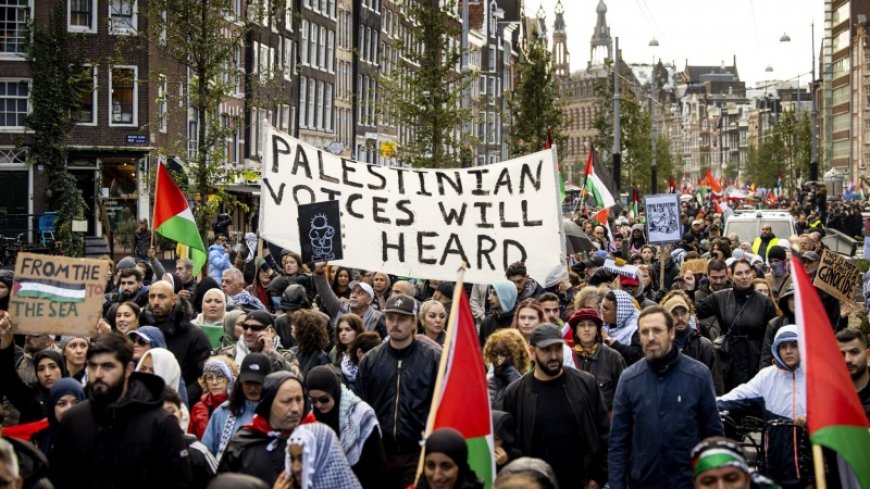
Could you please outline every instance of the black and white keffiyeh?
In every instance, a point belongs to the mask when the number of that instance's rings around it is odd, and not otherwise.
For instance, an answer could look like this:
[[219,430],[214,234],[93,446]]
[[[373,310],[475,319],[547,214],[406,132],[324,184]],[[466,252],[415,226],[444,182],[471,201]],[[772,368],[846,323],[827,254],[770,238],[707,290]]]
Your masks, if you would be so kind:
[[348,463],[341,445],[334,431],[326,424],[316,422],[301,425],[292,432],[287,443],[288,450],[285,456],[285,464],[287,472],[291,473],[291,464],[289,454],[289,448],[294,445],[302,446],[302,471],[300,484],[302,489],[361,489],[361,485],[351,469]]

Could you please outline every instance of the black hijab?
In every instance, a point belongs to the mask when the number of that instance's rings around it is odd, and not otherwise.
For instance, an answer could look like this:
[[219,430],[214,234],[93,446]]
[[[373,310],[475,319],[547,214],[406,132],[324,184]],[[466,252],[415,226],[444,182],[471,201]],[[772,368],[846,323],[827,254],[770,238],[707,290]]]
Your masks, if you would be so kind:
[[[459,489],[471,489],[484,488],[483,484],[468,464],[468,450],[466,442],[461,433],[452,428],[439,428],[430,434],[425,443],[425,454],[442,453],[450,458],[459,467],[459,472],[454,488]],[[425,477],[423,477],[417,487],[422,489],[426,489],[430,487]]]
[[0,273],[0,283],[2,283],[7,287],[8,291],[7,295],[0,299],[0,310],[6,311],[8,309],[12,288],[13,276],[13,272],[10,270],[2,270]]
[[326,366],[318,366],[311,369],[306,377],[305,386],[306,395],[310,395],[310,390],[319,390],[327,392],[334,400],[333,409],[326,413],[321,413],[317,407],[313,407],[313,412],[317,420],[329,426],[335,431],[336,435],[340,437],[339,414],[339,407],[341,400],[341,386],[338,377],[330,367]]
[[[40,361],[45,358],[49,358],[57,364],[61,372],[61,378],[66,378],[68,375],[65,359],[61,353],[55,350],[47,349],[36,353],[34,356],[34,360],[33,364],[35,373],[37,373]],[[41,383],[37,382],[38,388],[45,393],[47,393],[48,389],[44,387]]]

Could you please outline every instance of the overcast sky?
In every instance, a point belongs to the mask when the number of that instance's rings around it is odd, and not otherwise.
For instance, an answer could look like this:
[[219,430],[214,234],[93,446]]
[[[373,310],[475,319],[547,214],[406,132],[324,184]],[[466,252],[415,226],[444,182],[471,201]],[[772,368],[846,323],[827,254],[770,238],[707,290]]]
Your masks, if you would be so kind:
[[[802,87],[808,84],[812,67],[811,23],[815,22],[815,52],[817,60],[824,30],[824,0],[604,0],[608,8],[607,19],[612,38],[618,36],[624,59],[630,63],[651,61],[653,56],[667,63],[675,62],[679,70],[683,69],[687,60],[690,65],[718,65],[723,61],[729,66],[736,54],[739,75],[749,88],[761,81],[793,79],[799,75]],[[561,0],[564,7],[572,71],[585,68],[589,57],[590,40],[597,16],[596,9],[599,0]],[[526,0],[527,15],[535,15],[542,4],[546,12],[548,34],[552,35],[555,0]],[[654,36],[660,43],[655,51],[647,45]],[[784,32],[792,39],[788,44],[778,41]],[[774,69],[772,73],[764,72],[768,64]]]

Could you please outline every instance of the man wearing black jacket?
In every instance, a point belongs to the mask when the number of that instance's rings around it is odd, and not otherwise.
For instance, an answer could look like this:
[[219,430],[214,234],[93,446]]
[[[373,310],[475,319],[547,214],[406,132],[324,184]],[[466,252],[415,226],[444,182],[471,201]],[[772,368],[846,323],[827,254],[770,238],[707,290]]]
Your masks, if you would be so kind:
[[119,334],[111,333],[98,337],[90,346],[87,353],[89,391],[87,400],[76,405],[65,414],[60,424],[50,462],[51,478],[56,488],[88,487],[93,488],[124,487],[129,489],[146,488],[185,488],[190,486],[191,473],[182,431],[177,422],[163,411],[164,381],[158,376],[133,371],[133,349],[130,340]]
[[190,304],[177,298],[172,285],[164,281],[158,281],[151,285],[148,295],[148,307],[140,314],[140,324],[157,326],[163,333],[167,344],[167,349],[173,353],[180,366],[188,392],[188,399],[199,399],[202,390],[197,381],[202,374],[202,369],[206,359],[211,355],[211,344],[203,331],[189,322],[192,311]]
[[415,341],[417,304],[414,298],[400,293],[389,298],[385,308],[386,324],[389,341],[378,346],[366,354],[360,363],[356,387],[357,394],[374,409],[384,436],[383,440],[386,456],[386,463],[382,472],[381,486],[388,489],[403,488],[414,482],[420,452],[420,442],[425,428],[434,391],[441,353],[421,341]]
[[504,398],[504,411],[510,413],[515,421],[516,439],[515,447],[525,456],[539,458],[547,462],[554,470],[560,487],[589,488],[603,487],[607,482],[607,460],[609,425],[608,411],[595,379],[590,373],[574,369],[565,369],[562,364],[562,349],[564,342],[561,332],[555,325],[544,323],[536,327],[531,335],[530,342],[534,349],[535,369],[507,387]]

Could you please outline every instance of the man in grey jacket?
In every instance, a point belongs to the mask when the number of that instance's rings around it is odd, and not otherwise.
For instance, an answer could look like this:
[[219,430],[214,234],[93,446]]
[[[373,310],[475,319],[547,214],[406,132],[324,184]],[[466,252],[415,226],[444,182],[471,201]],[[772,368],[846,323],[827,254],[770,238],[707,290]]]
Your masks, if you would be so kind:
[[371,305],[375,297],[375,293],[371,286],[364,282],[353,281],[348,284],[350,291],[350,299],[338,298],[328,282],[325,275],[326,263],[317,263],[315,266],[314,281],[317,292],[320,296],[322,305],[334,322],[340,315],[351,312],[359,316],[363,321],[365,331],[376,331],[383,340],[387,335],[383,313],[374,309]]

